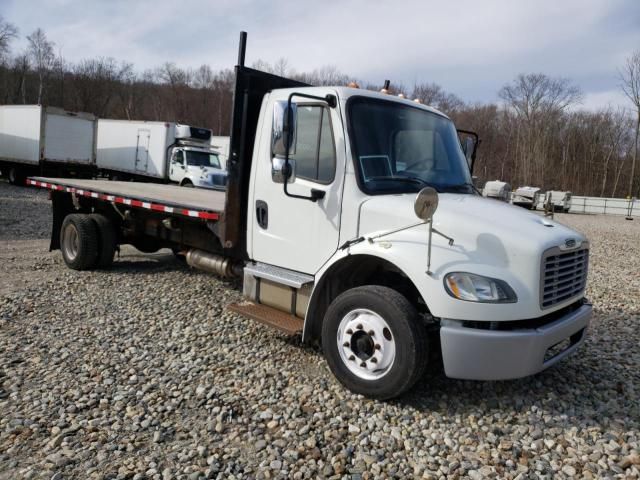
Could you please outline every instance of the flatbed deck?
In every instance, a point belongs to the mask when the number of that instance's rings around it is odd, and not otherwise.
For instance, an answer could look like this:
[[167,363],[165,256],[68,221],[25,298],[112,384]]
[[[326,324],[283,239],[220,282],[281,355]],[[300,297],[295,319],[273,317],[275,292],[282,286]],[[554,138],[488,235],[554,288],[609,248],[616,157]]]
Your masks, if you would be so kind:
[[226,193],[221,191],[182,187],[175,185],[103,180],[91,180],[39,177],[31,177],[26,180],[27,185],[59,191],[63,191],[135,207],[205,219],[213,220],[218,219],[224,210]]

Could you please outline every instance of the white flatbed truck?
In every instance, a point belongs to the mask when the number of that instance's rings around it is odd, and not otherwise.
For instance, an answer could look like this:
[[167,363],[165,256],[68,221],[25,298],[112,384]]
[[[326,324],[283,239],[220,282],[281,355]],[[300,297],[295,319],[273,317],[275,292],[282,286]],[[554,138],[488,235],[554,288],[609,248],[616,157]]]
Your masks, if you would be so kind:
[[151,248],[170,247],[183,253],[191,266],[226,276],[240,276],[246,301],[229,307],[234,311],[320,345],[333,373],[350,390],[373,398],[388,399],[408,391],[427,368],[429,348],[439,348],[447,377],[480,380],[511,379],[535,374],[573,353],[584,340],[593,310],[584,297],[590,245],[584,236],[566,227],[516,207],[480,197],[470,183],[475,148],[462,147],[451,120],[432,108],[385,94],[344,87],[314,87],[244,67],[245,37],[242,33],[236,77],[230,146],[228,187],[225,192],[185,189],[167,185],[30,178],[27,183],[52,190],[53,218],[51,249],[61,249],[66,264],[78,270],[109,266],[117,245],[127,243]]

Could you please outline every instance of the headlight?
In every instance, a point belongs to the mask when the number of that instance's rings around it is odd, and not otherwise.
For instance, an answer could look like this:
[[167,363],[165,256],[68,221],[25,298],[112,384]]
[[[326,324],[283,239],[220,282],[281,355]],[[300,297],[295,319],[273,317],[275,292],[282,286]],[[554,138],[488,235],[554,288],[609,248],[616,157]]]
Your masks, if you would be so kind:
[[444,279],[444,285],[446,290],[449,295],[457,299],[474,302],[495,303],[512,303],[517,301],[517,297],[515,293],[507,283],[501,280],[486,277],[470,273],[460,272],[453,272],[446,275]]

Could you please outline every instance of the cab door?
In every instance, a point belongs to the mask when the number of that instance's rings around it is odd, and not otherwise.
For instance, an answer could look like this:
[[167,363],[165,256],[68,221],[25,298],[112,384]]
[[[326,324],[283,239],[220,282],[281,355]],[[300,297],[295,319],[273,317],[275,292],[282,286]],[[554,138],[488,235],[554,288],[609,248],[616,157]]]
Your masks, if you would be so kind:
[[180,183],[184,177],[186,173],[186,169],[185,158],[183,150],[179,149],[175,149],[172,154],[171,160],[169,164],[169,176],[170,180],[175,182]]
[[[248,219],[250,256],[257,261],[309,274],[315,274],[337,249],[339,238],[342,194],[345,166],[345,151],[339,107],[331,108],[322,102],[305,100],[297,103],[296,131],[294,153],[289,156],[295,163],[295,180],[287,185],[288,193],[309,197],[312,189],[323,191],[325,196],[315,202],[285,195],[283,185],[273,180],[272,173],[271,131],[273,120],[272,110],[276,100],[286,100],[287,96],[281,93],[282,99],[273,93],[265,106],[259,138],[259,152],[254,157],[253,174]],[[319,96],[334,92],[328,90],[323,93],[313,93]]]

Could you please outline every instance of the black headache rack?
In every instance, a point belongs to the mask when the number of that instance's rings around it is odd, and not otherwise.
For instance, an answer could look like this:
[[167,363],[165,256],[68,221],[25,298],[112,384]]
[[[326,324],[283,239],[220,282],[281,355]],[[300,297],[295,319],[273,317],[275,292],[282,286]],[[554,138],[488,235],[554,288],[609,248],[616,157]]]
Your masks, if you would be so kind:
[[246,242],[246,230],[248,194],[252,157],[258,119],[263,98],[266,93],[276,89],[311,86],[305,83],[245,67],[244,62],[246,47],[246,32],[241,32],[239,49],[238,64],[235,68],[235,85],[234,89],[230,139],[230,151],[227,166],[228,173],[226,201],[221,223],[221,236],[226,255],[240,259],[247,259]]

